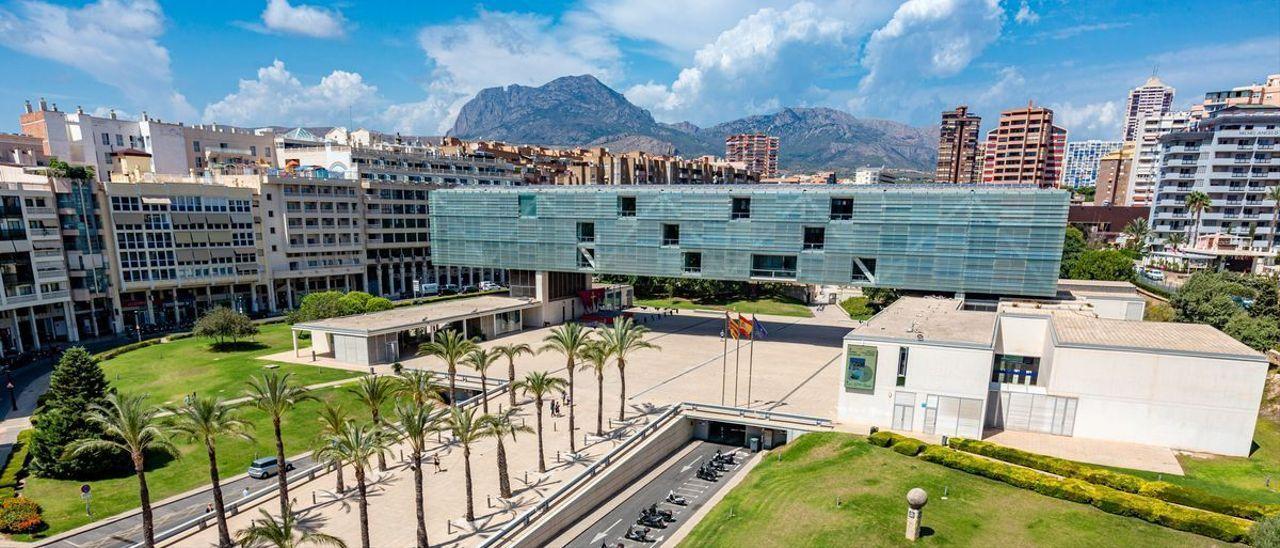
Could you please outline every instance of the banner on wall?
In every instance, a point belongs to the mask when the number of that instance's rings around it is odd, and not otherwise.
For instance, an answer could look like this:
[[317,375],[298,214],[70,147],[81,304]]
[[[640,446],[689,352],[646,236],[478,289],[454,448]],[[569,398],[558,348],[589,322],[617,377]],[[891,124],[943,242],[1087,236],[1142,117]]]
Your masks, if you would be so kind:
[[874,389],[875,377],[878,349],[872,346],[851,345],[846,348],[846,368],[844,378],[845,391],[869,391]]

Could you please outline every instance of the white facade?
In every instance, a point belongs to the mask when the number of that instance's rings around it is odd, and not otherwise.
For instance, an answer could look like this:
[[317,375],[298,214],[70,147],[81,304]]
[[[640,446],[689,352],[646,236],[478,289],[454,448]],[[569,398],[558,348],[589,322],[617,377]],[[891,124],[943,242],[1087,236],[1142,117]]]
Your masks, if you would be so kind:
[[1123,142],[1117,141],[1088,140],[1067,142],[1062,180],[1062,186],[1071,188],[1090,187],[1095,185],[1100,160],[1106,154],[1118,150],[1123,146]]
[[1150,206],[1152,201],[1159,172],[1160,138],[1168,134],[1187,130],[1192,122],[1189,112],[1171,112],[1145,118],[1139,120],[1132,163],[1130,168],[1128,190],[1125,204],[1132,206]]
[[1142,86],[1132,89],[1129,94],[1126,103],[1125,117],[1122,136],[1124,141],[1132,141],[1137,138],[1142,118],[1157,117],[1165,114],[1169,111],[1174,99],[1175,89],[1165,84],[1157,77],[1153,75]]

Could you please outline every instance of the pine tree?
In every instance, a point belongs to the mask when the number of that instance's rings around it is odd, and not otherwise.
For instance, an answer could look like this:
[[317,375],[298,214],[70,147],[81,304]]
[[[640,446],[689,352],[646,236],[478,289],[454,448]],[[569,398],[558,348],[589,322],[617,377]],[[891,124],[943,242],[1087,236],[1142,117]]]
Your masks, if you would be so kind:
[[101,437],[102,430],[86,418],[91,405],[104,403],[109,387],[105,374],[94,358],[82,347],[74,347],[64,352],[51,375],[49,389],[42,398],[42,405],[33,419],[34,431],[31,453],[31,467],[35,474],[46,477],[83,479],[98,476],[127,463],[122,452],[110,450],[87,451],[73,458],[64,458],[65,447],[78,439]]

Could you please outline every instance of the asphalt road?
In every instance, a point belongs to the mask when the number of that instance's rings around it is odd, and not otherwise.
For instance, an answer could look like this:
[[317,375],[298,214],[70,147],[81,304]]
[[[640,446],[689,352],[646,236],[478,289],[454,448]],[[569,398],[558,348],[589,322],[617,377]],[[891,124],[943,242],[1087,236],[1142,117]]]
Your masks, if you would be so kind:
[[[577,537],[567,545],[577,548],[598,548],[602,546],[649,547],[662,546],[672,531],[683,525],[683,519],[694,514],[701,507],[735,475],[741,471],[748,455],[747,450],[741,447],[700,441],[693,441],[694,449],[680,457],[681,451],[660,466],[665,468],[661,473]],[[629,526],[636,525],[640,512],[654,503],[662,510],[671,510],[676,520],[664,529],[651,528],[649,534],[650,543],[628,540],[624,536]],[[717,449],[724,453],[737,451],[737,463],[726,470],[717,482],[709,482],[696,478],[696,472],[701,465],[709,461]],[[671,490],[688,501],[688,506],[680,506],[663,501]]]

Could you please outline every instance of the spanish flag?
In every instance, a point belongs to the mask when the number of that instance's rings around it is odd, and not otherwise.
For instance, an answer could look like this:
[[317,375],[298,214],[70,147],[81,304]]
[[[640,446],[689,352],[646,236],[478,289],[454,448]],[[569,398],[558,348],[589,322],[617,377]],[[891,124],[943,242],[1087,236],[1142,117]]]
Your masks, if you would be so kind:
[[752,336],[753,328],[753,323],[748,319],[740,314],[738,314],[738,318],[734,321],[737,325],[737,329],[741,337],[746,337],[750,338]]

